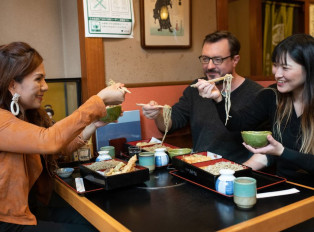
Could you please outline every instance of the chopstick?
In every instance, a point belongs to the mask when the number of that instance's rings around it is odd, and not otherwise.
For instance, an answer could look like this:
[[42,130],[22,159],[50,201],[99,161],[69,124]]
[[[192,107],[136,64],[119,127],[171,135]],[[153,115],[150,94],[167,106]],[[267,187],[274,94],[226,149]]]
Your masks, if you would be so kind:
[[[139,103],[136,103],[137,106],[144,106],[148,104]],[[164,108],[164,106],[160,105],[154,105],[155,107],[160,108]]]
[[[111,79],[110,79],[108,83],[108,87],[109,86],[116,84],[116,82]],[[131,93],[131,91],[130,91],[125,87],[120,87],[118,88],[128,93]]]
[[[217,82],[223,80],[228,77],[231,76],[232,79],[234,77],[230,74],[226,74],[225,76],[209,80],[205,81],[211,83]],[[192,86],[190,87],[196,88],[196,84],[193,84],[189,86]]]
[[128,93],[131,93],[131,91],[130,91],[125,87],[120,87],[120,89],[121,89]]

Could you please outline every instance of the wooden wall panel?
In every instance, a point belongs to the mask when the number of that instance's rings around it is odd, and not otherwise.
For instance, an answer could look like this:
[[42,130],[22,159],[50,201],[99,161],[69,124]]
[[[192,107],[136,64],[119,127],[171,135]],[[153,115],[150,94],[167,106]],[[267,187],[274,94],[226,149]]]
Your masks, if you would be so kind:
[[78,14],[79,33],[80,45],[81,69],[82,81],[82,102],[86,101],[89,97],[93,95],[98,93],[101,89],[105,87],[105,76],[104,47],[102,38],[89,38],[85,37],[84,16],[83,4],[83,0],[77,0]]

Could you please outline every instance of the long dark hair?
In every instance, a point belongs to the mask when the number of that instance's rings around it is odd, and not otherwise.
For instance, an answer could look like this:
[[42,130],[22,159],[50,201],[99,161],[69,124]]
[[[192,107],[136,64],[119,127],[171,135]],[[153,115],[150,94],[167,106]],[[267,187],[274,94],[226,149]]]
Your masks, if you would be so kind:
[[[286,38],[275,47],[272,56],[272,62],[287,65],[287,54],[297,63],[303,67],[306,73],[306,77],[303,89],[303,113],[301,117],[301,130],[302,134],[301,139],[302,141],[300,151],[314,154],[314,64],[314,39],[312,36],[305,34],[296,34]],[[280,129],[280,125],[284,122],[289,121],[293,107],[293,99],[291,93],[279,93],[277,90],[278,106],[276,120],[276,130],[281,136]]]
[[[0,108],[5,109],[10,111],[10,106],[12,98],[12,94],[9,90],[9,85],[13,80],[19,83],[21,83],[26,76],[31,73],[43,62],[43,58],[41,56],[36,50],[26,43],[22,42],[12,42],[12,43],[0,46]],[[47,127],[51,125],[50,119],[47,119],[47,115],[44,110],[40,108],[41,109],[33,109],[25,111],[25,115],[28,121],[34,124],[41,126]]]

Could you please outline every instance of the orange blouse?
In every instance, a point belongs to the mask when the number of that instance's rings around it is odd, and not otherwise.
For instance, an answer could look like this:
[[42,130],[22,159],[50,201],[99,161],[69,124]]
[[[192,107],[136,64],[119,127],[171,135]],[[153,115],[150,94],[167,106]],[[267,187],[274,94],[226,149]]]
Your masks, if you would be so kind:
[[59,121],[49,128],[45,128],[34,125],[24,121],[16,117],[10,112],[0,108],[0,221],[17,224],[28,225],[37,225],[36,217],[30,212],[28,202],[28,196],[31,189],[34,184],[39,177],[43,169],[41,161],[40,154],[53,154],[58,152],[69,153],[73,151],[85,143],[78,137],[85,127],[94,121],[106,115],[106,107],[102,100],[97,96],[93,96],[74,112],[69,116],[64,119]]

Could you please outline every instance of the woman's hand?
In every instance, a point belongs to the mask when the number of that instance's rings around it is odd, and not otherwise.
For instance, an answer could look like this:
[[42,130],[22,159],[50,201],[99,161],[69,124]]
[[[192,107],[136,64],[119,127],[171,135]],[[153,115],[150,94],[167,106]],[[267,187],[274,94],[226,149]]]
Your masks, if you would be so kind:
[[259,170],[267,166],[267,162],[268,163],[266,155],[260,154],[253,154],[253,155],[250,159],[243,163],[243,165],[245,165],[252,168],[254,170]]
[[149,103],[142,107],[143,114],[146,118],[151,119],[156,119],[160,113],[161,112],[161,108],[159,107],[155,107],[159,104],[158,103],[154,101],[150,101]]
[[242,144],[247,148],[247,149],[253,153],[268,154],[270,155],[281,156],[282,152],[283,154],[284,149],[283,145],[279,142],[275,140],[272,136],[273,135],[269,135],[268,134],[267,139],[269,143],[267,146],[260,148],[254,148],[249,145],[248,145],[245,143]]
[[222,98],[221,94],[219,90],[214,83],[211,83],[203,79],[199,79],[197,83],[194,85],[198,88],[199,94],[200,96],[204,98],[209,98],[215,100],[217,103],[221,101],[222,99]]
[[105,126],[110,123],[108,123],[101,121],[95,121],[93,122],[84,128],[82,135],[83,135],[83,140],[89,140],[92,135],[93,134],[94,134],[97,128]]
[[102,121],[95,121],[91,124],[93,124],[95,128],[95,130],[100,127],[107,126],[105,125],[110,124]]
[[116,105],[121,104],[124,100],[126,91],[121,88],[122,86],[123,88],[124,84],[118,83],[112,85],[107,87],[100,91],[97,95],[98,96],[103,100],[106,105]]

